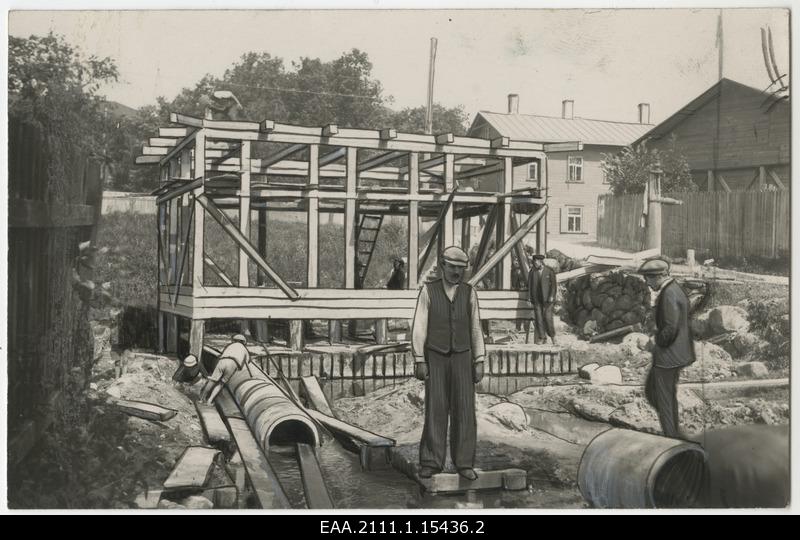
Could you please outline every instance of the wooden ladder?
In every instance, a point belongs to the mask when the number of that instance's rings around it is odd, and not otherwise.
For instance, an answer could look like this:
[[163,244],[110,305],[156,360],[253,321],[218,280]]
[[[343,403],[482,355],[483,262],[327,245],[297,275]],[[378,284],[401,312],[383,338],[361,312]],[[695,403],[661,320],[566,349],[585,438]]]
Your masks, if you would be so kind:
[[383,219],[383,215],[375,215],[363,214],[358,226],[356,235],[357,239],[357,261],[358,265],[356,275],[357,280],[356,284],[356,288],[363,288],[365,279],[372,256]]

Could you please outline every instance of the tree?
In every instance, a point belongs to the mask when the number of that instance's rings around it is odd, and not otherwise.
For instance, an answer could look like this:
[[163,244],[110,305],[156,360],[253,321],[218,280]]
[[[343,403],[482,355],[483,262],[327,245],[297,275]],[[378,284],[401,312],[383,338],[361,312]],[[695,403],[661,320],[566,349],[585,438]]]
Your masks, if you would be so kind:
[[[432,124],[433,133],[452,133],[456,135],[465,135],[467,127],[468,115],[462,106],[447,109],[438,103],[433,105]],[[397,112],[389,112],[389,125],[402,132],[423,133],[425,129],[426,107],[421,106],[412,108],[405,108]]]
[[618,155],[603,154],[602,169],[611,187],[612,192],[616,194],[635,193],[643,193],[652,169],[658,164],[663,172],[661,187],[663,192],[674,192],[697,191],[697,186],[692,177],[689,165],[684,155],[679,152],[674,134],[667,147],[662,150],[648,150],[644,142],[635,147],[625,147]]
[[9,95],[9,116],[39,126],[44,136],[50,158],[48,162],[48,197],[54,200],[64,200],[68,197],[64,183],[73,170],[76,160],[91,156],[103,158],[103,147],[107,134],[104,128],[100,111],[104,98],[98,91],[104,82],[116,81],[118,74],[116,66],[110,58],[83,57],[60,36],[51,33],[45,36],[32,36],[28,38],[9,37],[8,91]]

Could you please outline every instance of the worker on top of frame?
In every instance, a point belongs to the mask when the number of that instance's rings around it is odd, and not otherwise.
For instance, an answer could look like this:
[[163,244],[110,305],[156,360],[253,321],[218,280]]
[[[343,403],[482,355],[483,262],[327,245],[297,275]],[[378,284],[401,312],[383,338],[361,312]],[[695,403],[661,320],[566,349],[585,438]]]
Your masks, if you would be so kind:
[[405,288],[406,274],[405,265],[405,261],[403,258],[395,257],[393,259],[393,267],[391,275],[386,284],[386,288],[392,290],[399,290]]
[[208,378],[200,393],[200,401],[210,405],[224,386],[236,372],[242,369],[247,369],[250,373],[250,357],[248,349],[246,347],[246,339],[242,334],[237,334],[232,337],[232,342],[225,347],[221,353],[219,360],[212,374]]
[[555,272],[544,264],[544,254],[534,254],[532,258],[532,266],[528,278],[528,290],[529,298],[534,310],[535,344],[546,344],[548,335],[553,344],[557,345],[553,316],[553,310],[556,298],[557,284]]
[[670,265],[667,261],[658,258],[645,261],[638,270],[652,290],[658,292],[655,307],[656,333],[654,337],[653,362],[645,384],[645,394],[649,403],[656,409],[664,435],[668,437],[682,438],[679,426],[677,386],[681,369],[695,361],[693,339],[689,323],[689,300],[682,287],[669,276]]
[[452,245],[444,250],[439,261],[441,276],[422,287],[419,294],[413,322],[412,345],[415,358],[415,377],[425,381],[425,418],[419,452],[420,464],[419,476],[426,479],[443,470],[446,456],[449,418],[451,459],[459,474],[467,480],[475,480],[477,475],[474,469],[477,435],[475,408],[475,385],[483,378],[485,349],[480,323],[478,300],[475,290],[462,280],[468,264],[467,253]]

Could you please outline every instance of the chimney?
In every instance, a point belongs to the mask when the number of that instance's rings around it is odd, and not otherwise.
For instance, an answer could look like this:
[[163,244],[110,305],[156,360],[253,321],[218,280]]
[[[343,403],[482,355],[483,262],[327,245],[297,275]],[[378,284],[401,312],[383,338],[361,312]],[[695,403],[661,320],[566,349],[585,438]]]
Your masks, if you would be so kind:
[[572,119],[573,115],[574,101],[572,100],[562,100],[562,118],[567,119]]
[[638,104],[638,108],[639,124],[650,124],[650,106],[647,102]]
[[508,94],[508,114],[519,114],[519,94]]

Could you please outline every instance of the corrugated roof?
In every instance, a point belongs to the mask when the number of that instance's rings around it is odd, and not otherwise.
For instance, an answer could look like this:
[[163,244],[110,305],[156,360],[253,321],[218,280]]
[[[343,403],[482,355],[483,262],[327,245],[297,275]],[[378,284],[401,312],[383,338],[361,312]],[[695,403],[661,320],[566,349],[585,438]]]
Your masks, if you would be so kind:
[[508,114],[480,111],[472,125],[468,134],[482,126],[481,117],[503,136],[507,136],[513,140],[537,142],[580,142],[591,145],[627,146],[653,128],[652,124],[629,123],[578,118],[567,119],[556,117],[522,114]]

